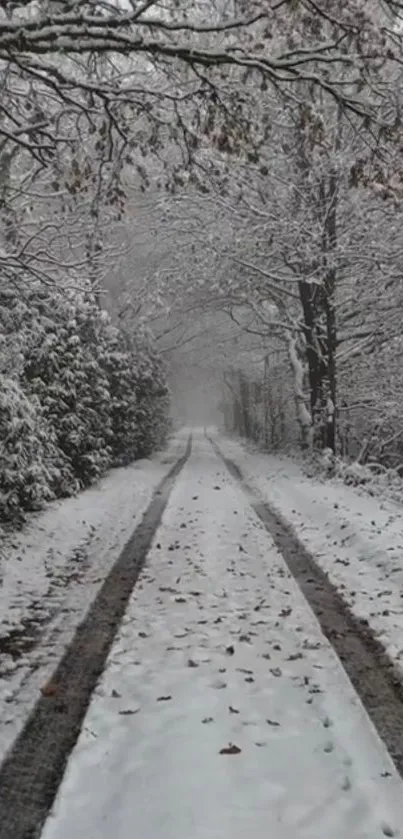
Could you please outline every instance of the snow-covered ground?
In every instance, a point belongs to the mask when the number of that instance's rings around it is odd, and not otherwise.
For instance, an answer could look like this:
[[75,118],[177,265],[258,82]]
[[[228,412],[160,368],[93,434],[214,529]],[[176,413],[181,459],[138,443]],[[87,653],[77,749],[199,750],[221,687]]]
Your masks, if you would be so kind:
[[184,430],[174,437],[166,451],[149,460],[140,461],[128,467],[113,470],[99,484],[75,497],[53,503],[43,512],[33,517],[21,532],[13,535],[1,546],[0,561],[0,759],[13,740],[37,697],[39,688],[49,677],[55,664],[70,641],[77,625],[83,618],[96,593],[129,537],[139,522],[157,485],[185,448],[188,433]]
[[396,666],[403,672],[403,508],[395,503],[366,495],[364,491],[346,485],[340,481],[306,477],[296,462],[288,458],[248,451],[237,441],[216,437],[222,452],[239,466],[248,484],[290,522],[301,540],[340,591],[354,614],[367,620]]
[[245,495],[203,437],[197,434],[191,459],[177,480],[149,554],[147,566],[133,594],[126,615],[89,708],[79,740],[71,756],[53,811],[46,823],[41,839],[111,839],[131,839],[136,836],[152,839],[370,839],[403,835],[403,784],[330,645],[270,537],[246,501]]

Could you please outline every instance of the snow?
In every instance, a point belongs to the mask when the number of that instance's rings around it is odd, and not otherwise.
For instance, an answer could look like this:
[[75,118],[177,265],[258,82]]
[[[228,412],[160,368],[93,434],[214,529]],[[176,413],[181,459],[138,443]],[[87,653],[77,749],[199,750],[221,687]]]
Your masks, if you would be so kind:
[[403,675],[403,507],[391,501],[368,496],[357,488],[347,486],[340,481],[308,478],[296,462],[286,457],[246,451],[238,441],[217,437],[222,452],[239,465],[248,485],[290,522],[301,541],[314,556],[319,566],[323,568],[357,617],[367,620],[396,667]]
[[[44,512],[32,517],[28,525],[19,533],[12,534],[1,548],[0,562],[0,759],[19,731],[37,697],[39,688],[47,680],[73,635],[75,628],[83,618],[96,593],[129,537],[141,519],[157,485],[185,448],[187,433],[181,432],[173,438],[167,450],[150,460],[139,461],[130,466],[113,470],[95,486],[72,498],[50,504]],[[15,650],[16,643],[20,648],[21,656]],[[9,643],[14,654],[9,653]]]
[[[271,539],[248,504],[244,494],[202,435],[195,435],[192,457],[178,479],[149,553],[148,562],[136,588],[88,710],[79,740],[73,750],[52,812],[44,827],[42,839],[81,839],[92,836],[102,839],[132,839],[133,835],[153,839],[266,839],[271,836],[281,839],[366,839],[402,835],[399,825],[403,825],[403,787],[391,761],[330,645]],[[231,744],[239,750],[236,754],[220,753]]]

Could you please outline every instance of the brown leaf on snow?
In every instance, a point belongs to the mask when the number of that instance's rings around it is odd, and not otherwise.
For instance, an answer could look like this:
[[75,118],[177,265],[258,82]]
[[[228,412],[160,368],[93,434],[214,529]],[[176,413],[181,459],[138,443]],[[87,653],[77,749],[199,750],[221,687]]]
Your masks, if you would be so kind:
[[219,754],[222,755],[233,755],[241,753],[241,749],[236,745],[234,744],[230,744],[226,747],[224,747],[220,750]]
[[277,721],[269,719],[267,719],[266,722],[271,726],[275,727],[279,727],[280,725],[281,724]]
[[287,608],[283,608],[279,614],[280,617],[288,617],[292,612],[292,608],[290,607],[285,607]]
[[58,691],[58,686],[56,683],[52,682],[48,682],[41,687],[40,690],[43,696],[48,697],[50,697],[55,696]]
[[230,705],[229,708],[229,712],[233,714],[239,714],[239,710],[234,707]]
[[199,664],[192,659],[189,659],[187,663],[187,666],[190,668],[195,668],[199,667]]
[[245,678],[245,682],[250,683],[252,683],[256,680],[251,676],[249,676]]
[[246,634],[241,634],[239,637],[239,641],[242,642],[251,643],[251,640],[250,635]]
[[185,597],[181,596],[177,596],[176,598],[175,596],[175,602],[180,603],[185,603],[187,602]]
[[202,723],[205,724],[209,724],[213,722],[214,721],[213,717],[205,717],[207,718],[203,718]]
[[114,689],[113,688],[111,695],[112,698],[121,698],[121,694],[119,692]]
[[235,649],[233,645],[230,645],[226,647],[226,653],[229,655],[234,655],[235,651]]
[[172,700],[172,695],[164,695],[157,698],[157,700],[158,702],[163,701],[167,701]]
[[119,715],[127,716],[136,714],[141,709],[137,708],[135,709],[129,709],[121,710],[119,711]]
[[274,668],[271,668],[270,672],[271,672],[273,676],[278,677],[282,676],[282,670],[278,667]]

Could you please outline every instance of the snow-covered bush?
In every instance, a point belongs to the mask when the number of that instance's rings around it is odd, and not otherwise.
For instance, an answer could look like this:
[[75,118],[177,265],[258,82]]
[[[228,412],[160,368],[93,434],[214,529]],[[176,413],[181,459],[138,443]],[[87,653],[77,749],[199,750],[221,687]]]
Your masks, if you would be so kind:
[[70,463],[74,474],[81,486],[87,486],[102,475],[111,464],[111,448],[110,398],[108,380],[98,361],[96,344],[88,340],[84,343],[82,333],[87,326],[91,329],[92,324],[87,324],[86,315],[90,322],[92,314],[80,300],[72,302],[58,301],[56,316],[50,329],[46,327],[36,335],[30,346],[25,349],[22,379],[28,392],[36,396],[39,400],[45,417],[55,436],[57,444]]
[[100,362],[108,380],[110,395],[110,414],[112,430],[111,439],[112,456],[114,465],[125,465],[136,459],[138,450],[137,398],[136,391],[136,362],[134,356],[126,347],[120,332],[110,326],[105,337],[100,354]]
[[27,288],[4,287],[0,294],[0,518],[16,523],[22,520],[24,511],[38,509],[50,498],[71,494],[96,480],[112,465],[122,465],[149,454],[163,443],[168,429],[169,401],[163,366],[144,336],[132,339],[113,326],[107,313],[101,310],[89,291],[66,293],[31,283]]
[[142,347],[138,345],[132,352],[136,362],[135,379],[137,438],[137,445],[136,458],[148,457],[154,450],[162,446],[169,430],[169,392],[166,382],[164,369],[161,361],[152,351],[150,347],[146,345]]
[[57,450],[52,444],[50,435],[37,401],[29,399],[16,381],[0,374],[0,519],[3,523],[22,524],[25,511],[33,511],[41,509],[45,503],[54,497],[53,486],[58,476],[62,477],[63,469]]

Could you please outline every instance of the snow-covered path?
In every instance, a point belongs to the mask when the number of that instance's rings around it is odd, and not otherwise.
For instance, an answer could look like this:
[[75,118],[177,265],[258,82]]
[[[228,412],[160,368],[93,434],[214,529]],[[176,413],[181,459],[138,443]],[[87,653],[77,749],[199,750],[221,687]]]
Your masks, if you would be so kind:
[[5,544],[0,544],[0,762],[22,728],[37,699],[40,686],[48,681],[58,661],[71,642],[75,632],[127,541],[141,520],[159,483],[185,450],[188,433],[186,428],[172,438],[165,452],[157,453],[152,459],[139,461],[129,466],[113,470],[96,485],[74,497],[55,502],[31,519],[21,532],[9,535]]
[[42,839],[111,839],[245,839],[303,839],[366,839],[403,834],[403,784],[336,657],[273,542],[208,442],[200,435],[194,439],[192,455],[176,483],[148,557],[147,566],[135,590],[69,763],[53,809],[43,830]]

